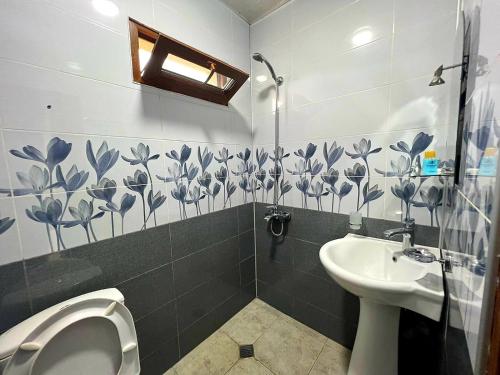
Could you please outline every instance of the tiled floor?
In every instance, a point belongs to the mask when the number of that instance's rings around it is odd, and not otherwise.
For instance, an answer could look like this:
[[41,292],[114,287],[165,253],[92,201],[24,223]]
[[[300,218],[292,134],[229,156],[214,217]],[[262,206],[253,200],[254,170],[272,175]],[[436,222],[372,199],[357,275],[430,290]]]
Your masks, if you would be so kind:
[[[246,375],[335,375],[346,374],[350,356],[349,350],[273,308],[259,299],[255,299],[223,326],[186,356],[164,375]],[[255,358],[239,359],[239,345],[254,344]]]

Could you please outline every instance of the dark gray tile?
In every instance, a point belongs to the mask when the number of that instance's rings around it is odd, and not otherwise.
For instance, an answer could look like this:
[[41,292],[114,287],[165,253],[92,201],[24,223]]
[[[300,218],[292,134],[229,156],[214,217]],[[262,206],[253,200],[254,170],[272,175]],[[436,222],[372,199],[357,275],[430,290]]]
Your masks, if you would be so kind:
[[219,275],[214,279],[210,282],[211,294],[212,298],[210,302],[211,309],[219,305],[228,298],[235,294],[239,292],[240,285],[240,281],[239,266],[237,266],[232,269],[224,273]]
[[331,339],[352,350],[354,343],[357,329],[357,325],[352,326],[347,322],[332,315],[331,320],[331,330],[328,336]]
[[294,312],[293,317],[304,324],[322,334],[328,337],[332,336],[333,318],[331,315],[324,311],[312,305],[298,299],[295,299],[294,304]]
[[288,233],[289,236],[320,244],[323,244],[334,239],[344,237],[347,233],[348,219],[347,215],[334,214],[306,209],[301,209],[295,208],[293,211],[293,215],[289,224]]
[[359,298],[356,296],[348,292],[335,282],[330,283],[331,302],[331,308],[329,312],[338,317],[346,321],[351,325],[357,325],[358,320],[359,316]]
[[258,256],[257,259],[257,274],[258,280],[263,281],[273,287],[281,290],[289,294],[294,294],[294,281],[293,268],[291,264],[278,263],[271,259]]
[[293,304],[294,306],[293,296],[271,286],[259,280],[258,281],[257,292],[257,296],[265,302],[279,310],[284,313],[290,316],[293,316]]
[[256,233],[256,253],[258,258],[267,259],[280,263],[292,265],[293,261],[293,252],[291,244],[293,241],[292,237],[277,238],[273,236],[268,232],[257,230]]
[[212,291],[212,283],[207,282],[183,295],[177,299],[178,318],[179,330],[182,332],[195,322],[210,312],[214,305]]
[[29,317],[31,314],[28,291],[24,271],[23,262],[17,262],[0,266],[0,334]]
[[241,289],[241,293],[242,305],[245,306],[257,297],[256,290],[256,281],[255,281],[243,286]]
[[293,254],[294,259],[293,261],[295,270],[311,274],[315,276],[320,277],[327,280],[331,280],[330,276],[326,272],[323,266],[320,261],[319,251],[322,245],[303,241],[295,238],[292,242]]
[[211,244],[233,237],[236,237],[238,234],[238,211],[236,207],[231,208],[218,211],[210,215],[210,234],[209,238]]
[[216,319],[215,314],[208,314],[187,329],[180,333],[179,340],[180,356],[181,358],[187,354],[209,336],[216,331],[217,327]]
[[212,215],[210,214],[196,217],[172,223],[170,225],[171,234],[173,259],[178,259],[199,250],[205,248],[211,244],[211,231],[210,222]]
[[298,271],[294,273],[293,287],[294,295],[295,297],[315,306],[329,312],[332,310],[332,302],[330,290],[331,282],[315,276]]
[[237,293],[230,297],[216,308],[211,314],[213,314],[215,318],[215,324],[217,329],[219,328],[241,310],[245,305],[241,296],[241,292],[237,292]]
[[117,287],[123,294],[125,298],[125,303],[127,307],[131,312],[135,320],[137,320],[148,314],[152,311],[172,300],[175,296],[174,295],[172,264],[168,264],[157,269],[150,271],[135,278],[127,281],[117,286]]
[[124,281],[139,275],[147,271],[168,263],[171,261],[171,249],[170,242],[169,225],[163,225],[158,227],[136,232],[86,245],[71,249],[71,253],[72,257],[86,260],[96,267],[101,269],[107,280],[112,285],[116,285]]
[[29,259],[25,261],[27,277],[32,301],[33,312],[36,313],[55,304],[88,292],[112,286],[101,268],[93,264],[87,259],[74,258],[69,250]]
[[151,354],[145,358],[141,359],[141,375],[159,375],[163,374],[177,362],[179,358],[178,338],[176,337],[165,342],[160,345],[160,349]]
[[240,273],[241,285],[246,285],[254,281],[255,281],[255,257],[250,257],[240,263]]
[[212,278],[213,274],[211,263],[211,253],[208,248],[204,250],[200,251],[173,262],[174,280],[176,295],[179,296],[187,292],[203,283],[207,282]]
[[254,203],[248,203],[248,204],[237,206],[238,214],[238,219],[239,233],[241,234],[250,230],[254,228]]
[[139,346],[140,359],[145,358],[158,350],[162,344],[177,337],[176,311],[174,301],[166,304],[139,320],[135,323]]
[[210,265],[214,276],[228,271],[236,266],[239,262],[239,244],[238,237],[233,237],[222,242],[217,243],[211,246],[209,250],[211,259]]
[[251,256],[255,256],[255,231],[251,230],[239,235],[239,253],[240,261],[241,261]]

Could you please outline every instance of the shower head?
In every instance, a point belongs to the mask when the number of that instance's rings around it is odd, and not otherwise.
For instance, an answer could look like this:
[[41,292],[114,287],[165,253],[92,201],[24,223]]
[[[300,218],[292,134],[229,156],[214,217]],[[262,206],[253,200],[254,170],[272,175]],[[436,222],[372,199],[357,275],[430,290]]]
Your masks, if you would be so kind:
[[252,56],[254,60],[258,61],[259,62],[263,62],[264,60],[264,58],[262,54],[258,53],[254,53]]
[[443,70],[444,70],[443,65],[441,65],[435,70],[434,75],[430,83],[429,82],[429,86],[432,86],[441,85],[445,83],[444,79],[441,77]]
[[266,60],[262,54],[258,53],[255,53],[251,56],[254,60],[265,64],[270,72],[271,75],[273,79],[276,83],[277,85],[281,85],[284,79],[280,76],[276,76],[275,72],[271,64]]

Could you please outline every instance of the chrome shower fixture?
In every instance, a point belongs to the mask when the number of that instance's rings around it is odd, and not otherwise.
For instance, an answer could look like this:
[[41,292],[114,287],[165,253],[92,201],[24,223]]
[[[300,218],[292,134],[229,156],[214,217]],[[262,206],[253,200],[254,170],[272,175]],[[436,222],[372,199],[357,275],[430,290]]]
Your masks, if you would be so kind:
[[442,64],[435,70],[434,75],[430,83],[429,82],[429,86],[432,86],[441,85],[445,83],[445,81],[441,76],[444,70],[452,69],[458,67],[460,67],[464,65],[464,63],[460,63],[462,64],[457,64],[445,67],[444,68]]
[[254,60],[265,64],[270,72],[273,79],[277,85],[281,85],[283,82],[283,78],[280,76],[276,76],[275,72],[272,66],[268,61],[269,60],[265,59],[263,55],[259,53],[255,53],[251,56]]

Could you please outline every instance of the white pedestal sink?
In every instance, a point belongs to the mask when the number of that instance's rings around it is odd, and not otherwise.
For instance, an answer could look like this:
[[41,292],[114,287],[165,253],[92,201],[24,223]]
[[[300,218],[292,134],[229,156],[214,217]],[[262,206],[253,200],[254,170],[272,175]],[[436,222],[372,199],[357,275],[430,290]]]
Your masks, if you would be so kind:
[[[349,367],[348,375],[398,375],[398,336],[400,308],[403,307],[438,321],[440,317],[444,295],[441,266],[439,262],[421,263],[402,255],[402,243],[349,234],[343,238],[326,243],[320,250],[320,261],[330,276],[345,289],[360,298],[360,313],[357,333]],[[425,247],[432,252],[439,258],[439,249]]]

